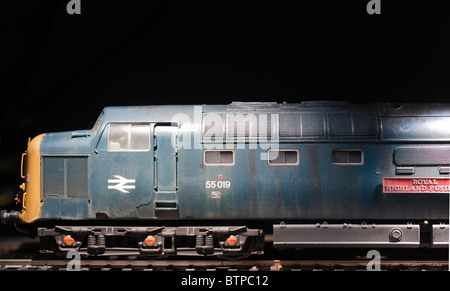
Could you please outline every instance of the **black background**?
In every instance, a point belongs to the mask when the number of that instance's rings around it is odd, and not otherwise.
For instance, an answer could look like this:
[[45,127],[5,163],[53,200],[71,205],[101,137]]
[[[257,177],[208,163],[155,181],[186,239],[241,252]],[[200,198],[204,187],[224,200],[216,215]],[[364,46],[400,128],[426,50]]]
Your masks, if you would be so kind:
[[367,0],[315,0],[197,1],[81,0],[81,15],[69,15],[66,10],[67,0],[9,0],[1,1],[0,106],[0,209],[15,208],[13,198],[21,182],[19,175],[21,153],[25,150],[28,138],[40,133],[90,128],[104,106],[121,105],[181,104],[225,104],[234,101],[276,101],[299,102],[307,100],[342,100],[361,103],[372,102],[446,102],[450,94],[450,17],[443,1],[381,0],[381,15],[369,15],[366,10]]

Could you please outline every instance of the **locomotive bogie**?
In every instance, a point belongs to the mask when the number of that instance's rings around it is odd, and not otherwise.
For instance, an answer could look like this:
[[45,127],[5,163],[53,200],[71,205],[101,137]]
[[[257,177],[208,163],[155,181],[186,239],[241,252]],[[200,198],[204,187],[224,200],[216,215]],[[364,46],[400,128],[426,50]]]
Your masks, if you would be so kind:
[[263,253],[264,236],[262,231],[257,229],[249,229],[244,226],[188,226],[170,227],[158,226],[154,227],[132,226],[97,226],[93,227],[87,226],[56,226],[52,228],[39,228],[38,233],[44,250],[53,252],[63,257],[70,251],[77,251],[84,255],[103,255],[107,256],[114,255],[136,255],[154,257],[177,255],[190,256],[221,256],[229,258],[246,257],[252,254],[259,254]]

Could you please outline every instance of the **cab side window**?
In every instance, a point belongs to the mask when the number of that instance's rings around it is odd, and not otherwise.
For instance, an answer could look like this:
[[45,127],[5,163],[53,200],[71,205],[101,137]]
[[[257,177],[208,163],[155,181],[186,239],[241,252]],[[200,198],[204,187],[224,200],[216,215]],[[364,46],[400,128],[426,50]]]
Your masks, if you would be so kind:
[[147,124],[110,124],[108,143],[108,151],[145,151],[150,149],[150,126]]
[[97,147],[97,150],[104,151],[118,152],[123,151],[148,151],[150,148],[150,124],[118,123],[112,123],[107,125],[105,129]]

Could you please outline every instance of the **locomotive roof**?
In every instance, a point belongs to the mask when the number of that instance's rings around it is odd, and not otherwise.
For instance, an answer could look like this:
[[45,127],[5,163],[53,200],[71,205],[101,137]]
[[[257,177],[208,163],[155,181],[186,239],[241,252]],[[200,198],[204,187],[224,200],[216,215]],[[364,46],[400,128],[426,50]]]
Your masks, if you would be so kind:
[[159,120],[158,115],[163,119],[167,119],[168,114],[176,115],[177,113],[190,112],[194,106],[202,106],[202,113],[221,113],[244,112],[267,113],[291,113],[307,111],[346,112],[376,112],[380,116],[450,116],[450,103],[383,103],[355,104],[342,101],[306,101],[299,103],[256,102],[232,102],[231,104],[223,105],[157,105],[135,106],[125,106],[105,107],[103,113],[108,120],[113,121],[119,121],[125,118],[129,120],[144,121],[148,119],[149,114],[152,114],[152,118]]

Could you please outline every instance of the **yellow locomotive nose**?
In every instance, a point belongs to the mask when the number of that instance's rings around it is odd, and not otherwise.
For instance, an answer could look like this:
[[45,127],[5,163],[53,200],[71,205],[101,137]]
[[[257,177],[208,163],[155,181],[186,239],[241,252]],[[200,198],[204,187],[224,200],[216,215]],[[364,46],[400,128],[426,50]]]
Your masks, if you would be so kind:
[[22,201],[23,208],[18,218],[23,222],[28,223],[32,222],[40,217],[41,209],[41,195],[40,191],[41,187],[41,170],[40,163],[41,165],[40,145],[45,133],[37,136],[28,142],[27,151],[22,156],[21,176],[26,180],[19,188],[24,191]]

